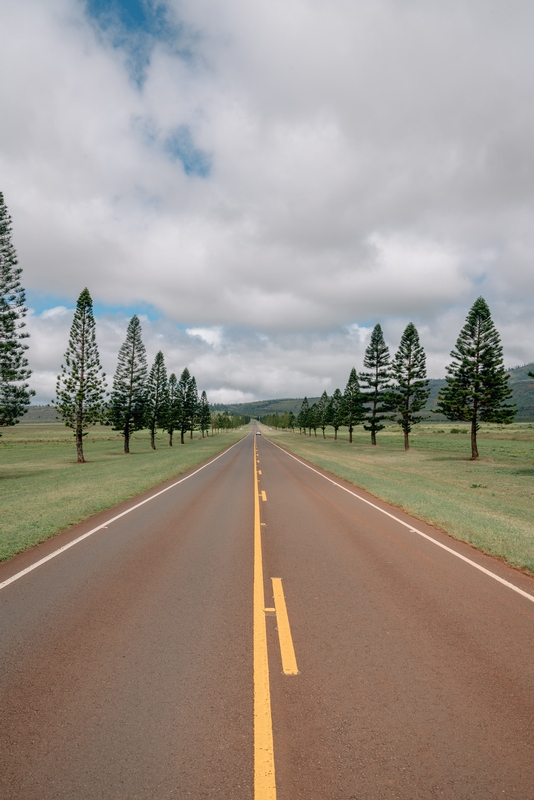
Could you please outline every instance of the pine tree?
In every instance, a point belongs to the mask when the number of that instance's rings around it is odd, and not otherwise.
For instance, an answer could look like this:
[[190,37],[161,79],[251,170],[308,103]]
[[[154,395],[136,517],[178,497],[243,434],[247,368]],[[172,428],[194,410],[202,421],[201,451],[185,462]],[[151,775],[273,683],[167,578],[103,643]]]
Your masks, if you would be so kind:
[[302,402],[300,411],[297,417],[297,423],[299,426],[300,431],[304,430],[304,435],[306,435],[306,428],[308,427],[309,415],[310,408],[308,399],[305,397]]
[[168,383],[168,408],[167,425],[166,430],[169,435],[169,446],[173,446],[173,434],[178,426],[177,416],[178,414],[177,408],[178,400],[178,381],[175,373],[171,373]]
[[329,399],[328,395],[326,391],[324,391],[319,400],[318,404],[318,422],[319,426],[322,430],[323,435],[323,439],[326,439],[325,429],[328,424],[328,413]]
[[447,368],[447,386],[440,391],[436,411],[442,413],[450,420],[471,421],[471,460],[479,459],[477,436],[480,421],[509,424],[513,421],[516,411],[515,405],[505,403],[512,395],[512,391],[508,384],[509,377],[505,372],[502,348],[499,335],[493,323],[488,305],[480,296],[473,305],[466,319],[466,323],[457,340],[455,349],[451,352],[452,362]]
[[362,422],[365,418],[365,410],[363,404],[363,399],[357,375],[355,368],[352,368],[343,396],[342,403],[342,414],[349,431],[349,442],[352,443],[354,427]]
[[311,438],[311,434],[312,428],[316,439],[317,436],[317,429],[320,425],[320,415],[319,408],[317,403],[313,403],[309,411],[308,423],[310,436]]
[[430,393],[426,376],[426,356],[423,348],[420,344],[418,332],[414,324],[410,322],[404,331],[396,354],[392,363],[391,372],[395,384],[390,393],[391,406],[399,415],[398,423],[403,430],[405,450],[409,450],[409,434],[413,426],[421,422],[425,418],[418,413],[425,407]]
[[3,195],[0,191],[0,427],[15,425],[27,409],[35,392],[30,389],[26,382],[31,374],[24,354],[28,347],[23,341],[30,335],[22,330],[25,326],[23,320],[27,312],[25,305],[25,293],[20,281],[22,270],[18,265],[16,252],[11,240],[11,219],[4,201]]
[[380,324],[377,324],[372,332],[369,345],[366,350],[364,358],[364,367],[371,371],[360,373],[364,402],[368,407],[365,418],[364,429],[371,432],[371,444],[376,446],[376,433],[384,428],[382,421],[387,418],[386,413],[391,410],[388,401],[388,394],[390,386],[390,359],[389,350],[385,342]]
[[343,396],[339,388],[336,388],[331,398],[330,398],[327,410],[327,424],[332,426],[334,429],[334,439],[337,440],[339,428],[344,424]]
[[114,378],[110,404],[109,415],[114,430],[120,431],[124,437],[124,452],[129,453],[130,438],[132,433],[145,427],[146,423],[146,389],[147,369],[146,352],[142,340],[141,323],[135,314],[127,327],[126,339],[119,352],[118,363]]
[[190,432],[190,439],[193,439],[193,431],[198,425],[200,409],[198,390],[195,377],[192,375],[190,385],[190,400],[192,412],[190,416],[189,428]]
[[295,415],[293,411],[289,411],[288,417],[287,428],[294,432],[294,430],[296,423],[296,419]]
[[202,439],[209,431],[211,419],[210,406],[207,397],[206,391],[202,391],[199,406],[199,423],[202,434]]
[[165,428],[169,414],[169,397],[167,377],[163,354],[160,350],[156,355],[154,362],[149,374],[147,385],[147,422],[151,437],[151,449],[156,450],[155,439],[156,428]]
[[177,430],[180,430],[181,438],[181,444],[185,443],[184,437],[186,432],[191,428],[196,411],[196,398],[193,389],[196,389],[196,382],[192,386],[192,377],[187,367],[183,371],[178,382],[177,391]]
[[84,288],[78,299],[70,332],[68,347],[65,353],[61,374],[57,377],[55,407],[67,426],[73,429],[76,445],[78,463],[84,463],[83,440],[88,428],[103,420],[105,411],[105,375],[102,371],[96,340],[95,324],[92,300],[88,289]]

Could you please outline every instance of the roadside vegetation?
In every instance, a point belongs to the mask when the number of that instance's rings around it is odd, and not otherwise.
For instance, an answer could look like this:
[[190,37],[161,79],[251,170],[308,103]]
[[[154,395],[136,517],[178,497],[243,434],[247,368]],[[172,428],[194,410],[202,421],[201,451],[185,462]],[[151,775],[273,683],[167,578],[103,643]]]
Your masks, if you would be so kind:
[[72,432],[61,423],[23,423],[4,430],[0,443],[0,506],[2,513],[0,532],[0,560],[4,560],[43,541],[92,515],[115,505],[184,472],[217,454],[244,436],[249,430],[248,426],[226,427],[221,414],[221,434],[203,438],[197,433],[193,440],[186,436],[183,447],[168,447],[168,434],[156,434],[156,442],[161,445],[155,453],[151,446],[151,430],[138,431],[132,434],[130,457],[123,457],[123,437],[109,427],[95,425],[84,439],[86,462],[77,466]]
[[534,575],[534,423],[516,423],[508,425],[483,424],[478,433],[483,455],[476,460],[469,459],[471,425],[467,423],[421,423],[411,435],[410,450],[405,452],[403,431],[394,423],[382,429],[378,447],[371,446],[368,433],[361,426],[353,430],[353,444],[349,443],[348,429],[341,428],[335,441],[333,428],[326,428],[326,438],[309,436],[264,426],[262,431],[274,441],[294,453],[409,513],[438,527],[452,536]]

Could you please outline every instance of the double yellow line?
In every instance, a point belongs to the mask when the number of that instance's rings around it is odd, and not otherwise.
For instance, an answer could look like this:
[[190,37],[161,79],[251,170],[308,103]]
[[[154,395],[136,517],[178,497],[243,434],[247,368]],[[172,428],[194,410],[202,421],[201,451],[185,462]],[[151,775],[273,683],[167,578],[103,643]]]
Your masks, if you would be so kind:
[[258,482],[257,455],[256,440],[254,436],[254,571],[253,594],[253,644],[254,682],[254,800],[276,800],[276,788],[270,690],[266,624],[266,613],[276,613],[282,659],[283,673],[295,676],[298,672],[291,634],[281,578],[272,578],[275,607],[266,609],[265,605],[261,534],[260,497]]

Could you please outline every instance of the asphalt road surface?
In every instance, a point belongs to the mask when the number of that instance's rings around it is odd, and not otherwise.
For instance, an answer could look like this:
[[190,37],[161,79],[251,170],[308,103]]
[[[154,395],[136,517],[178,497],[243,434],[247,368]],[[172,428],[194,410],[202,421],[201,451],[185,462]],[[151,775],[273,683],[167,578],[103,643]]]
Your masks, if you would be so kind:
[[[477,798],[534,799],[534,581],[481,554],[318,469],[312,470],[261,436],[250,435],[205,467],[93,519],[0,566],[0,798],[30,800],[163,800],[167,798],[226,798],[230,800]],[[95,532],[35,568],[22,572],[90,531]]]

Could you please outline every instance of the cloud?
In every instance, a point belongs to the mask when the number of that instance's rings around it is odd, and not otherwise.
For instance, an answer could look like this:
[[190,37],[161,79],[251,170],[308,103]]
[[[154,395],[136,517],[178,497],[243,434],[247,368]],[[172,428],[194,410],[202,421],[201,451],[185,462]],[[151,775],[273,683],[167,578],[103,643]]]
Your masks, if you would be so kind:
[[[534,53],[530,43],[534,6],[520,2],[511,9],[493,0],[448,3],[333,0],[329,3],[224,0],[112,3],[76,0],[5,1],[0,36],[0,62],[7,79],[1,85],[0,173],[26,287],[69,307],[86,284],[101,308],[149,304],[161,314],[163,344],[197,356],[213,389],[260,393],[314,392],[325,383],[340,381],[348,363],[350,330],[369,329],[380,320],[394,347],[404,326],[411,318],[425,335],[432,369],[441,374],[469,306],[480,293],[488,300],[504,340],[507,363],[532,360],[534,153]],[[31,321],[49,336],[64,335],[62,317]],[[224,330],[216,344],[184,330]],[[46,359],[33,336],[31,356],[36,365]]]
[[222,328],[218,327],[219,328],[190,328],[186,329],[186,333],[190,336],[195,336],[200,338],[200,339],[213,346],[221,345],[223,333]]

